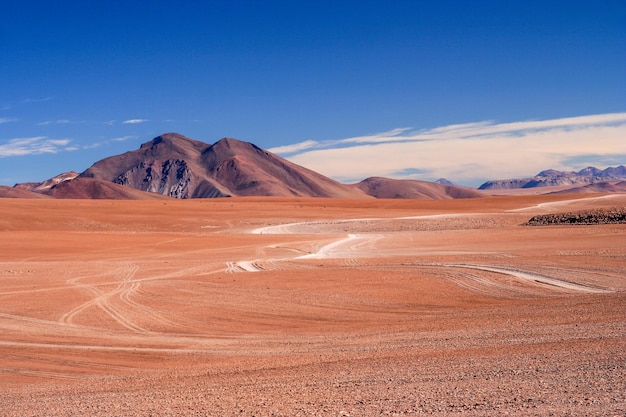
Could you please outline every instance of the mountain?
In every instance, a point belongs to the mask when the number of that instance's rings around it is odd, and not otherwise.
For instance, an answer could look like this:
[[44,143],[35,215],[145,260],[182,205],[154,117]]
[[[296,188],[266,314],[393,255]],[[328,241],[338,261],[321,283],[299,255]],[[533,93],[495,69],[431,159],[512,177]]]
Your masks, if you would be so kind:
[[415,180],[407,180],[393,179],[378,177],[370,177],[356,184],[350,185],[373,197],[378,198],[415,199],[433,199],[431,200],[470,198],[484,197],[484,194],[476,190],[464,187],[446,185],[438,183]]
[[107,158],[95,163],[78,177],[99,179],[138,189],[177,198],[202,198],[240,196],[293,196],[363,198],[363,194],[357,190],[279,157],[250,143],[230,138],[225,138],[211,145],[174,133],[169,133],[157,137],[151,141],[143,144],[138,150]]
[[576,172],[570,172],[554,170],[553,169],[542,171],[533,177],[517,179],[496,180],[486,182],[477,189],[482,190],[528,188],[553,186],[582,185],[624,180],[626,179],[626,167],[622,165],[617,167],[611,167],[601,170],[595,167],[588,167]]

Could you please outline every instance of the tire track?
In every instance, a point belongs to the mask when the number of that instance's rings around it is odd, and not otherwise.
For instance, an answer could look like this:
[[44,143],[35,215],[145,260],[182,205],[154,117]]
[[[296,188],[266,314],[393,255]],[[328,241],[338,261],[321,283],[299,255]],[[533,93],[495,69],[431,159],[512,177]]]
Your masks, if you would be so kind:
[[511,276],[533,283],[537,283],[557,289],[576,292],[597,293],[610,293],[612,291],[601,288],[594,287],[571,282],[548,276],[516,269],[467,264],[441,264],[446,267],[471,269],[499,273]]
[[117,275],[123,279],[116,288],[108,292],[104,292],[95,285],[79,284],[77,282],[79,278],[71,280],[78,286],[91,292],[94,298],[78,306],[61,316],[59,320],[61,322],[70,324],[74,322],[75,317],[91,307],[96,306],[105,313],[112,319],[123,327],[133,332],[144,334],[153,333],[148,330],[133,322],[117,307],[111,301],[112,298],[117,296],[120,300],[124,297],[128,298],[128,294],[136,290],[139,283],[130,282],[140,267],[135,264],[128,264],[119,270]]
[[131,294],[139,293],[139,289],[142,283],[136,280],[132,285],[120,293],[119,296],[120,300],[130,307],[133,308],[137,311],[141,312],[144,318],[148,318],[150,322],[155,322],[166,326],[179,328],[183,326],[166,318],[163,314],[156,310],[132,300]]

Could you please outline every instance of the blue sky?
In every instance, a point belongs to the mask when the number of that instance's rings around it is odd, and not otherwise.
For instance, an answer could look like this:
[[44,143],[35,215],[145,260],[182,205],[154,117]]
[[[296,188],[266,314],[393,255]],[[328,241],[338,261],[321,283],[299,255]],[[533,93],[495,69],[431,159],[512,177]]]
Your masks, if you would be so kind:
[[621,0],[569,1],[253,1],[37,1],[3,2],[0,9],[0,185],[43,180],[68,170],[83,171],[99,159],[131,150],[160,134],[173,131],[211,144],[224,136],[245,140],[341,181],[354,182],[371,175],[430,180],[445,177],[460,184],[476,186],[485,180],[532,175],[543,169],[581,169],[590,164],[602,167],[626,164],[626,3]]

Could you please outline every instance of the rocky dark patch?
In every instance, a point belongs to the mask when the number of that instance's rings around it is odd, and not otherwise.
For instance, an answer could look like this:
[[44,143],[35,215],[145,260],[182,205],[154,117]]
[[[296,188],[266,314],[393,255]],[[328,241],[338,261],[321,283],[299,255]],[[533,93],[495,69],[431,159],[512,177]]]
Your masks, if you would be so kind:
[[561,225],[574,224],[586,225],[603,224],[626,224],[626,207],[614,207],[616,208],[590,210],[573,212],[568,212],[542,215],[538,215],[531,218],[526,224],[532,226]]

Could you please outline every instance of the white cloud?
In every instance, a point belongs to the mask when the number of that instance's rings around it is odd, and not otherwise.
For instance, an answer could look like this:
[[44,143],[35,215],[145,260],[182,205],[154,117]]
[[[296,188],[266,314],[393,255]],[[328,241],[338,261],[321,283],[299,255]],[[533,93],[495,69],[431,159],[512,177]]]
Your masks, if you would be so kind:
[[93,143],[88,145],[84,145],[83,148],[84,149],[93,149],[98,148],[104,145],[106,143],[104,142],[95,142]]
[[8,123],[13,122],[19,121],[18,120],[18,119],[14,117],[3,117],[5,118],[0,118],[0,124]]
[[73,150],[73,148],[66,146],[72,141],[69,139],[53,139],[43,136],[38,136],[38,137],[10,139],[6,144],[0,144],[0,157],[22,156],[29,155],[49,153],[56,153],[63,150]]
[[111,141],[120,142],[121,142],[133,139],[137,139],[138,137],[139,136],[131,135],[125,135],[127,136],[119,137],[111,139]]
[[22,100],[22,103],[28,104],[33,103],[38,103],[50,101],[54,98],[50,96],[47,97],[39,98],[27,98]]
[[100,142],[95,142],[91,144],[83,146],[83,149],[94,149],[99,147],[102,146],[110,144],[112,142],[121,142],[138,138],[138,136],[134,135],[125,135],[127,136],[118,137],[104,140]]
[[288,154],[298,152],[309,149],[314,148],[319,142],[311,140],[307,140],[302,142],[291,145],[282,146],[269,149],[268,150],[273,153],[280,154]]
[[65,119],[61,119],[57,120],[51,120],[38,123],[36,125],[43,126],[54,124],[64,124],[77,123],[81,123],[79,122],[72,122],[71,120]]
[[[496,123],[489,121],[451,125],[416,131],[406,128],[395,129],[388,132],[324,142],[309,141],[273,149],[275,153],[290,154],[287,159],[344,182],[357,181],[370,176],[383,176],[394,178],[436,179],[443,177],[462,184],[475,186],[489,179],[501,179],[531,176],[542,170],[549,168],[564,170],[579,169],[602,160],[611,161],[626,157],[626,112],[535,121],[525,121],[509,123]],[[421,172],[406,176],[405,172]]]
[[121,122],[124,124],[137,124],[144,123],[149,121],[149,119],[131,119]]

